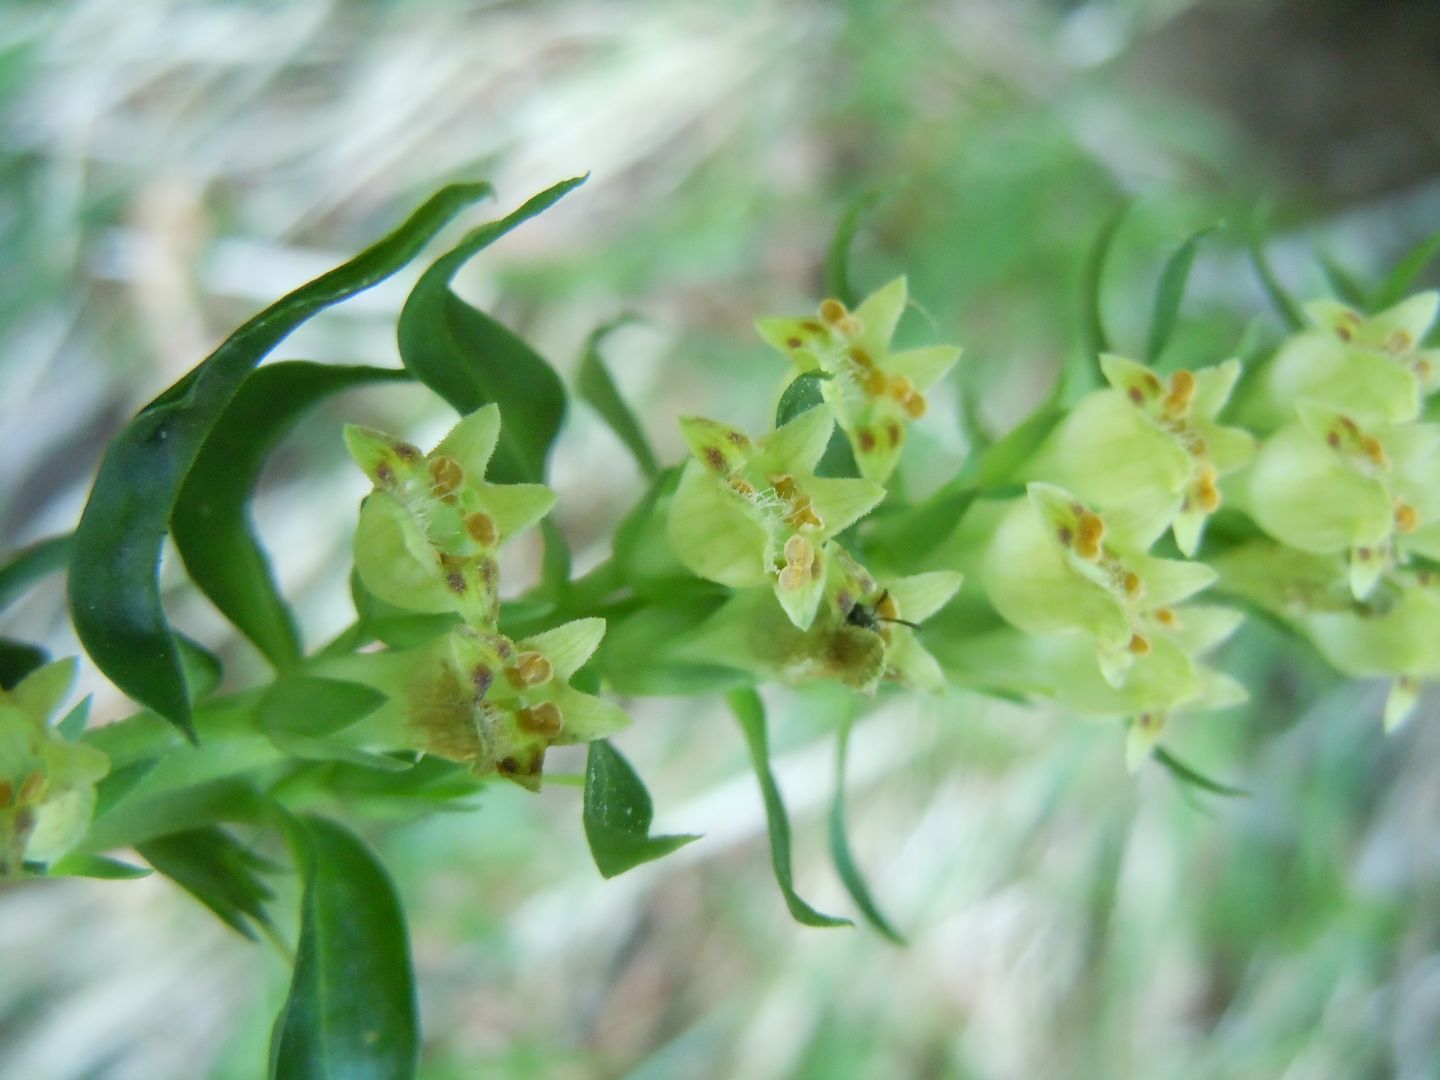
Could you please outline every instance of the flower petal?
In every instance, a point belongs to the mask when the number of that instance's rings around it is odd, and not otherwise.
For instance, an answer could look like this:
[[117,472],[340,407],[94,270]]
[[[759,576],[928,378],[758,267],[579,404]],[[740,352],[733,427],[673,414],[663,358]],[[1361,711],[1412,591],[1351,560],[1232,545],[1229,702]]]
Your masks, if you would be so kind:
[[804,481],[804,491],[812,500],[814,509],[823,521],[823,535],[833,536],[861,518],[882,500],[886,490],[878,483],[863,479],[807,477]]
[[564,727],[556,740],[557,744],[574,744],[608,737],[628,727],[632,720],[621,708],[606,700],[565,686],[553,699],[562,712]]
[[818,406],[807,410],[762,439],[760,453],[754,458],[754,466],[767,474],[812,472],[827,447],[834,427],[834,419],[828,409]]
[[499,537],[497,546],[503,545],[544,517],[554,505],[557,495],[543,484],[511,484],[497,485],[485,483],[479,490],[479,502],[484,512],[493,519]]
[[697,462],[688,462],[682,471],[667,521],[667,534],[675,554],[686,567],[699,576],[735,588],[769,585],[765,555],[769,543],[769,533],[734,493],[725,488]]
[[887,353],[896,327],[908,301],[907,279],[902,275],[883,286],[864,299],[853,313],[861,321],[863,328],[858,342],[876,358]]
[[895,579],[886,583],[887,590],[899,609],[900,617],[912,622],[921,623],[943,607],[958,591],[963,581],[963,574],[953,571],[934,571]]
[[890,354],[883,366],[890,375],[908,377],[918,391],[926,391],[942,378],[959,359],[962,353],[961,348],[949,346],[930,346]]
[[500,413],[497,405],[489,404],[462,418],[433,450],[430,456],[443,455],[455,459],[468,475],[477,480],[483,477],[497,443],[500,429]]
[[598,647],[605,634],[606,622],[602,617],[589,617],[575,620],[533,636],[518,644],[521,649],[533,649],[540,652],[550,661],[554,671],[554,677],[567,682],[581,666],[585,664]]

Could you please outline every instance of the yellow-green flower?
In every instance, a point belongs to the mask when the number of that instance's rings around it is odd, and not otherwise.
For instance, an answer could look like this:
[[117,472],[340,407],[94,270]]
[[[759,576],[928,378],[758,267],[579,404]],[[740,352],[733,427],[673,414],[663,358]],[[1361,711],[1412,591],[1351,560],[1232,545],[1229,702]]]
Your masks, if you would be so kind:
[[1218,366],[1194,371],[1178,370],[1165,377],[1134,361],[1108,354],[1099,360],[1109,388],[1085,396],[1056,428],[1023,471],[1029,478],[1051,481],[1070,490],[1100,511],[1119,509],[1131,503],[1175,499],[1176,511],[1171,525],[1178,547],[1189,557],[1197,549],[1206,520],[1221,505],[1219,479],[1246,464],[1254,455],[1255,439],[1243,430],[1219,424],[1215,418],[1228,400],[1241,370],[1233,358]]
[[545,753],[550,746],[580,743],[612,735],[629,724],[628,716],[614,704],[570,686],[570,679],[596,650],[606,630],[603,618],[582,618],[517,642],[473,626],[462,626],[418,648],[338,658],[327,665],[324,672],[372,686],[387,694],[389,702],[352,729],[352,736],[388,749],[407,747],[465,764],[476,776],[496,773],[535,791],[541,783]]
[[106,754],[90,745],[66,741],[50,723],[74,684],[77,662],[67,659],[39,667],[8,692],[0,691],[0,878],[18,874],[24,862],[51,863],[70,851],[82,838],[91,821],[95,803],[95,784],[110,771]]
[[1289,337],[1263,371],[1246,418],[1270,428],[1292,419],[1295,406],[1303,400],[1319,401],[1344,410],[1362,424],[1393,424],[1415,419],[1425,397],[1440,387],[1440,351],[1420,347],[1440,308],[1440,294],[1432,291],[1415,295],[1369,318],[1341,303],[1324,299],[1304,305],[1314,329]]
[[883,483],[895,469],[903,444],[906,424],[923,416],[927,410],[926,392],[956,363],[962,350],[947,345],[892,352],[891,339],[907,303],[906,279],[901,276],[869,296],[851,313],[838,299],[826,299],[812,318],[763,318],[755,325],[763,338],[795,363],[797,374],[815,370],[830,376],[821,383],[822,395],[849,441],[863,477]]
[[827,567],[826,541],[871,510],[884,495],[884,488],[871,480],[816,477],[814,472],[835,424],[826,409],[814,407],[755,443],[742,432],[715,421],[686,417],[680,424],[695,457],[684,468],[669,512],[668,533],[675,554],[693,573],[736,589],[770,585],[793,624],[803,630],[813,621],[823,593]]
[[1245,475],[1238,494],[1246,510],[1267,534],[1298,550],[1318,554],[1348,552],[1354,596],[1365,597],[1413,536],[1417,551],[1427,554],[1436,538],[1435,524],[1440,523],[1440,426],[1416,423],[1362,425],[1346,412],[1323,403],[1308,401],[1299,404],[1300,422],[1286,426],[1266,440],[1252,468]]
[[1069,711],[1088,718],[1129,721],[1126,751],[1127,766],[1133,771],[1147,758],[1176,716],[1231,707],[1247,699],[1243,686],[1198,659],[1226,639],[1241,624],[1242,614],[1231,609],[1197,604],[1157,609],[1143,620],[1149,648],[1135,658],[1118,685],[1109,679],[1098,663],[1093,644],[1078,634],[1036,636],[1009,628],[968,638],[942,639],[936,650],[944,669],[961,685],[1053,700]]
[[355,542],[355,567],[365,587],[382,600],[408,610],[433,612],[456,611],[473,625],[493,625],[498,615],[498,565],[495,557],[500,547],[544,516],[554,503],[554,493],[541,484],[496,485],[484,481],[484,473],[498,441],[500,418],[497,406],[489,405],[462,419],[428,455],[403,441],[369,428],[351,425],[344,430],[350,454],[376,485],[362,507]]
[[1028,485],[1027,496],[998,509],[980,561],[980,579],[989,602],[1007,622],[1028,633],[1038,635],[1081,633],[1089,640],[1104,677],[1111,686],[1123,686],[1135,661],[1153,649],[1152,625],[1160,613],[1208,586],[1215,578],[1214,570],[1193,561],[1161,559],[1146,552],[1171,516],[1165,503],[1099,514],[1065,489],[1037,482]]
[[808,629],[797,628],[780,609],[768,589],[741,590],[691,636],[667,650],[667,659],[733,667],[761,677],[796,683],[830,678],[859,691],[871,691],[882,679],[934,694],[943,691],[946,682],[939,665],[916,637],[914,627],[937,613],[958,591],[963,576],[953,571],[935,571],[902,577],[877,579],[836,543],[829,544],[824,599]]

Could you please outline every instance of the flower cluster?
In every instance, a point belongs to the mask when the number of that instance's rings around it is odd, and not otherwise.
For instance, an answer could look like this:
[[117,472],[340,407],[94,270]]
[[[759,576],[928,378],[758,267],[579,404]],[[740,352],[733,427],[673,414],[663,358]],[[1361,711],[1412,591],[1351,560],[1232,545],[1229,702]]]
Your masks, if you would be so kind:
[[[735,590],[727,603],[692,636],[669,651],[677,659],[730,665],[758,676],[795,681],[829,678],[864,692],[886,679],[937,693],[946,681],[936,661],[913,634],[919,623],[940,609],[958,590],[962,576],[952,571],[876,577],[837,539],[880,504],[904,443],[904,425],[926,414],[925,392],[957,361],[959,349],[938,346],[895,352],[889,344],[908,300],[903,277],[877,291],[851,312],[834,298],[821,303],[818,317],[761,319],[757,325],[762,336],[796,363],[792,378],[809,371],[820,375],[823,402],[757,439],[714,419],[686,418],[680,423],[693,457],[684,467],[669,509],[667,531],[674,554],[695,574]],[[821,476],[815,474],[837,425],[849,441],[860,476]]]
[[464,763],[477,775],[497,773],[535,790],[540,784],[546,750],[552,745],[590,741],[614,733],[629,722],[620,708],[570,686],[570,679],[593,654],[605,632],[604,619],[581,618],[517,642],[499,632],[498,549],[545,515],[553,504],[554,493],[541,484],[492,485],[483,478],[499,436],[500,412],[491,404],[466,417],[429,453],[372,429],[349,426],[344,435],[352,455],[376,486],[362,506],[355,544],[355,568],[365,588],[380,599],[408,611],[459,613],[462,622],[443,636],[415,648],[346,657],[331,662],[328,671],[383,690],[389,702],[363,723],[365,736]]
[[1421,418],[1426,399],[1440,384],[1440,351],[1421,347],[1440,308],[1440,294],[1428,291],[1369,317],[1330,300],[1304,306],[1312,326],[1284,341],[1258,375],[1254,396],[1241,416],[1266,435],[1253,465],[1236,478],[1236,500],[1270,539],[1253,542],[1217,561],[1226,587],[1270,609],[1304,633],[1337,669],[1352,675],[1392,678],[1392,692],[1384,714],[1387,729],[1394,729],[1411,714],[1422,682],[1440,677],[1440,611],[1434,586],[1434,563],[1440,559],[1440,427]]

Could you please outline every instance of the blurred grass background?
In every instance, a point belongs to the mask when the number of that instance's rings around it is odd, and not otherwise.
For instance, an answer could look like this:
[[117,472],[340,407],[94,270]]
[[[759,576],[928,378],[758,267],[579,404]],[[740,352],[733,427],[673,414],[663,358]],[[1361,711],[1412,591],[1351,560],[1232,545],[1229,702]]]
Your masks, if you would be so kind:
[[[1158,264],[1195,227],[1270,213],[1277,269],[1302,294],[1323,291],[1320,255],[1375,275],[1440,220],[1440,11],[1423,0],[1024,0],[481,3],[411,0],[271,3],[77,0],[0,8],[1,431],[0,544],[6,550],[73,525],[107,437],[247,314],[370,241],[441,181],[490,178],[502,212],[558,178],[591,170],[587,186],[468,267],[459,288],[527,336],[568,377],[588,331],[626,310],[643,316],[606,345],[609,362],[666,459],[680,455],[675,416],[695,409],[760,429],[781,368],[749,328],[756,314],[806,311],[819,300],[823,254],[838,215],[864,191],[886,193],[860,235],[853,267],[862,290],[904,271],[937,336],[966,346],[959,378],[985,426],[1002,432],[1036,401],[1079,336],[1079,279],[1088,246],[1121,201],[1133,200],[1107,279],[1105,306],[1119,347],[1139,348]],[[885,695],[858,725],[850,757],[851,839],[883,906],[912,939],[901,951],[868,931],[808,931],[791,924],[771,881],[762,810],[738,732],[718,702],[634,701],[635,727],[617,740],[651,785],[661,830],[708,834],[675,856],[604,884],[585,853],[577,790],[494,787],[474,814],[374,824],[411,916],[426,1032],[425,1078],[528,1077],[1420,1078],[1440,1075],[1440,741],[1432,698],[1402,735],[1380,738],[1378,688],[1341,682],[1263,626],[1228,645],[1224,665],[1251,687],[1253,706],[1175,731],[1182,756],[1253,793],[1231,801],[1192,795],[1155,768],[1127,779],[1117,730],[958,693],[933,702]],[[0,1076],[45,1079],[255,1077],[286,975],[278,956],[240,940],[164,882],[57,881],[0,891]],[[273,457],[256,514],[312,645],[347,622],[346,552],[364,480],[344,463],[338,425],[352,419],[432,438],[450,419],[420,390],[384,388],[329,403]],[[779,773],[795,820],[800,891],[826,911],[850,912],[823,852],[839,696],[817,690],[770,695]],[[641,491],[641,478],[597,418],[576,403],[554,460],[558,515],[583,568],[602,559],[610,531]],[[1199,260],[1173,359],[1221,360],[1265,307],[1230,229]],[[315,320],[276,356],[394,364],[393,322],[412,274]],[[234,682],[260,676],[259,662],[175,576],[175,621],[223,654]],[[5,632],[74,653],[57,581],[7,611]],[[904,466],[918,488],[966,445],[956,402],[941,402]],[[127,704],[91,677],[99,720],[124,715]],[[505,569],[517,592],[534,563],[522,550]]]

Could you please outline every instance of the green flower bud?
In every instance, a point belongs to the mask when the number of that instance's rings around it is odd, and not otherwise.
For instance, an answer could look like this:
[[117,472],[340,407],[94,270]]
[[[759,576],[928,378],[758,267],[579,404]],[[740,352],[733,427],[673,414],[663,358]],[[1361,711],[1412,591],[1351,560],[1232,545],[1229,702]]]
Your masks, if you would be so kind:
[[1221,505],[1218,479],[1245,465],[1254,454],[1254,438],[1241,429],[1219,425],[1214,419],[1229,397],[1241,370],[1237,360],[1194,372],[1179,370],[1164,378],[1145,366],[1119,356],[1101,356],[1101,367],[1111,388],[1086,395],[1057,427],[1022,472],[1030,478],[1051,481],[1069,489],[1102,512],[1137,502],[1152,503],[1173,499],[1178,503],[1172,527],[1178,546],[1188,557],[1197,549],[1206,519]]
[[8,692],[0,692],[0,878],[19,874],[24,861],[52,863],[71,850],[83,837],[93,816],[96,783],[109,772],[109,760],[103,752],[86,744],[66,741],[50,723],[73,686],[78,666],[72,658],[41,666]]
[[1434,321],[1440,294],[1426,291],[1368,318],[1343,304],[1324,299],[1305,305],[1305,312],[1315,329],[1289,337],[1267,366],[1247,405],[1246,419],[1264,427],[1276,427],[1293,418],[1295,407],[1303,400],[1321,401],[1342,409],[1362,424],[1400,423],[1416,418],[1424,397],[1440,386],[1440,350],[1419,348]]
[[326,663],[323,672],[380,689],[391,700],[349,731],[351,736],[386,749],[408,748],[463,763],[476,775],[498,774],[534,791],[540,787],[545,753],[550,746],[586,742],[609,736],[629,725],[628,717],[615,705],[569,686],[570,677],[591,657],[604,635],[605,620],[585,617],[518,642],[473,626],[459,626],[447,635],[413,649],[341,657]]
[[411,610],[432,612],[457,611],[472,625],[493,625],[498,613],[498,549],[545,515],[554,503],[554,493],[540,484],[494,485],[483,478],[499,437],[499,409],[491,404],[462,419],[429,454],[375,430],[351,425],[344,430],[350,454],[377,486],[362,506],[355,543],[356,568],[365,586],[381,600]]
[[943,345],[892,353],[891,338],[907,303],[906,279],[901,276],[865,299],[852,314],[839,300],[825,299],[814,318],[764,318],[755,324],[762,337],[796,365],[797,373],[820,371],[832,377],[821,382],[821,393],[849,441],[863,477],[883,484],[896,467],[902,449],[906,424],[923,416],[929,407],[925,394],[958,360],[961,350]]
[[885,495],[882,486],[869,480],[816,477],[813,472],[833,429],[833,420],[823,408],[809,410],[755,444],[743,433],[714,421],[689,417],[680,422],[695,459],[686,464],[671,505],[667,531],[676,556],[695,574],[737,589],[769,584],[794,626],[804,630],[813,621],[824,591],[827,540],[867,513]]

